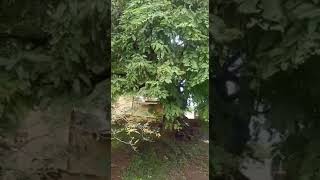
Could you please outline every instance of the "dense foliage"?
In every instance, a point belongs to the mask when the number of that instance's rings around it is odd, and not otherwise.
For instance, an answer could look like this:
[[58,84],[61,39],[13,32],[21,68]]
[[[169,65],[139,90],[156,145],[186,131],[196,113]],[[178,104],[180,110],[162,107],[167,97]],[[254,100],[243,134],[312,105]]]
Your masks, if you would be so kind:
[[188,99],[192,98],[202,118],[207,120],[208,100],[208,71],[209,67],[208,42],[208,2],[204,1],[182,1],[178,0],[174,1],[164,0],[137,0],[123,1],[113,1],[113,16],[115,16],[113,23],[112,38],[112,95],[116,96],[120,94],[132,94],[159,98],[165,106],[165,117],[167,121],[166,125],[172,127],[176,124],[175,119],[182,115],[188,104]]
[[2,0],[0,4],[0,98],[0,122],[1,126],[6,126],[17,121],[19,114],[23,117],[23,113],[25,109],[34,105],[38,105],[43,108],[54,100],[64,95],[65,100],[59,104],[62,105],[65,103],[90,94],[95,86],[97,84],[110,77],[110,74],[107,56],[107,50],[111,48],[108,43],[109,20],[108,21],[110,11],[108,1],[101,0],[87,1],[70,0],[48,1],[18,1]]
[[[288,179],[319,179],[319,158],[320,153],[318,140],[320,136],[318,128],[319,87],[317,83],[319,79],[318,63],[320,42],[319,41],[320,30],[319,26],[320,10],[319,1],[287,0],[231,0],[225,1],[215,0],[210,5],[210,34],[212,38],[210,43],[213,61],[223,61],[228,49],[243,47],[242,51],[247,54],[246,62],[247,66],[245,73],[250,80],[251,93],[257,98],[263,98],[270,102],[271,110],[268,116],[267,128],[275,128],[287,136],[286,140],[277,147],[285,155],[284,166],[288,173]],[[232,158],[221,149],[217,143],[213,149],[217,154],[212,162],[216,174],[222,173],[223,166],[233,167]],[[225,129],[231,129],[232,125],[225,125]],[[220,157],[230,160],[228,161],[221,161]],[[219,59],[214,59],[217,54],[221,55]],[[219,119],[213,122],[222,123]]]

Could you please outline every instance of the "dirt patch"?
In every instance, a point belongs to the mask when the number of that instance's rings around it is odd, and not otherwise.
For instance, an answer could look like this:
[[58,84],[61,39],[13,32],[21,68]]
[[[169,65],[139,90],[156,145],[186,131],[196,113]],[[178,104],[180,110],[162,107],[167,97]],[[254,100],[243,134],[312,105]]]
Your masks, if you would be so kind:
[[114,180],[122,180],[122,173],[126,170],[130,163],[130,161],[132,157],[132,153],[130,150],[121,148],[122,149],[118,149],[118,147],[116,150],[112,149],[111,152],[111,179]]
[[[49,111],[31,111],[21,123],[20,128],[5,137],[0,137],[0,145],[3,140],[8,147],[4,154],[1,154],[3,148],[0,146],[0,168],[6,169],[0,173],[0,179],[10,179],[9,177],[13,176],[13,179],[26,178],[37,180],[43,177],[52,177],[70,180],[82,178],[89,180],[106,179],[107,172],[105,169],[107,160],[111,158],[106,157],[106,149],[110,148],[111,145],[99,143],[89,135],[83,135],[79,133],[72,134],[75,136],[77,135],[76,141],[70,141],[69,116],[68,112],[62,112],[54,114]],[[82,152],[82,154],[78,153],[78,150]]]
[[[208,180],[209,178],[209,166],[208,161],[209,163],[209,158],[208,153],[204,153],[206,154],[195,156],[193,156],[192,159],[190,159],[188,163],[187,163],[182,167],[180,167],[171,171],[169,176],[170,178],[170,180]],[[202,148],[209,148],[208,145],[209,144],[201,143]]]
[[[191,163],[186,165],[183,169],[183,172],[185,176],[186,180],[207,180],[209,179],[208,168],[206,168],[199,166],[199,160],[195,160],[195,161]],[[206,162],[208,159],[205,157],[200,157],[200,162]]]

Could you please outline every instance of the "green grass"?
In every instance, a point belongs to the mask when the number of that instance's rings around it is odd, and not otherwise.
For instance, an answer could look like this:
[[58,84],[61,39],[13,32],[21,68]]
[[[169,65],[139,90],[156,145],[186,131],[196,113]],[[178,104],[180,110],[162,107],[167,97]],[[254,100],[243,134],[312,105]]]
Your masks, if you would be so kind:
[[[150,179],[155,180],[165,180],[170,179],[169,175],[172,170],[177,170],[178,172],[180,168],[187,163],[195,156],[206,154],[208,150],[207,147],[198,145],[193,142],[186,143],[180,142],[175,143],[175,142],[167,140],[167,141],[158,142],[157,144],[149,144],[144,147],[140,154],[135,154],[129,166],[126,171],[123,175],[123,180],[146,180]],[[203,162],[204,164],[207,162]]]
[[139,180],[156,179],[154,180],[161,179],[166,179],[167,173],[169,171],[171,164],[170,162],[160,159],[156,153],[154,152],[150,152],[142,155],[137,155],[133,158],[132,162],[125,173],[124,172],[123,179],[126,180]]
[[[140,153],[134,153],[133,157],[130,159],[130,163],[126,170],[123,172],[122,177],[123,180],[167,180],[172,179],[169,174],[173,172],[180,175],[182,168],[188,163],[190,163],[190,160],[197,156],[202,155],[208,155],[208,146],[202,142],[194,141],[185,142],[181,141],[176,141],[171,138],[160,138],[162,139],[154,143],[149,143],[145,142],[138,147]],[[128,145],[125,145],[116,141],[112,141],[112,149],[115,150],[119,149],[130,148]],[[204,134],[208,134],[208,123],[202,123],[200,131]],[[208,168],[206,161],[200,163],[204,168]],[[121,137],[125,135],[122,133]]]

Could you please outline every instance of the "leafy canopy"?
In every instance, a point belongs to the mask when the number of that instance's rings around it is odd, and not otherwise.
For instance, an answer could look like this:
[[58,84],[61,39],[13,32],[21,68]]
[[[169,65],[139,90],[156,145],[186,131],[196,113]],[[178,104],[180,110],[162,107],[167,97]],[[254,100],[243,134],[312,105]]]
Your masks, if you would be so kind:
[[206,115],[208,100],[209,55],[208,50],[208,1],[185,1],[153,0],[130,0],[125,3],[122,1],[113,2],[113,14],[118,16],[113,25],[112,40],[112,95],[115,96],[121,94],[138,94],[144,96],[158,97],[165,105],[165,115],[167,119],[171,121],[182,114],[187,106],[188,99],[192,98],[203,118],[207,118]]
[[[0,119],[0,127],[15,126],[18,119],[23,117],[23,112],[34,105],[45,107],[57,99],[65,95],[65,102],[59,104],[65,104],[90,94],[98,83],[102,82],[108,78],[108,73],[107,52],[108,46],[106,34],[110,30],[107,19],[109,15],[108,1],[100,0],[93,1],[89,0],[82,1],[76,0],[54,0],[45,2],[37,0],[31,2],[24,0],[19,1],[2,1],[0,9]],[[103,96],[107,94],[100,94]]]
[[[287,132],[288,138],[277,147],[287,158],[284,163],[285,169],[288,170],[288,179],[319,179],[320,176],[319,169],[320,162],[318,158],[320,154],[319,147],[319,102],[319,65],[320,41],[319,43],[320,27],[319,21],[320,13],[320,2],[316,0],[305,1],[301,0],[217,0],[212,3],[210,9],[210,21],[211,25],[210,32],[212,36],[212,47],[220,47],[222,52],[217,52],[214,48],[210,49],[215,54],[222,54],[227,49],[231,47],[244,47],[247,54],[247,63],[250,68],[247,73],[251,79],[251,88],[256,95],[269,101],[271,105],[271,111],[268,115],[268,119],[266,123],[269,128],[274,128],[283,133]],[[221,167],[224,166],[232,167],[225,162],[212,161],[212,166],[216,174],[222,173]],[[225,137],[225,132],[232,128],[233,124],[229,124],[220,134]],[[224,154],[219,150],[215,151],[217,158]]]

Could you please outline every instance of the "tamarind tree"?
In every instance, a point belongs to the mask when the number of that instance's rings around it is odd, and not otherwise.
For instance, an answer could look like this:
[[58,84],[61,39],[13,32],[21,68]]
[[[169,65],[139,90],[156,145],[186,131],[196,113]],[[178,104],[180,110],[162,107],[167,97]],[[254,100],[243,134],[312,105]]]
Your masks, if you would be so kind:
[[176,127],[175,119],[183,114],[188,105],[188,99],[192,99],[200,115],[203,119],[207,119],[208,101],[209,54],[208,53],[208,1],[188,0],[189,1],[176,0],[132,0],[128,1],[112,0],[114,19],[112,29],[112,95],[115,96],[121,94],[132,94],[159,98],[164,105],[165,111],[166,124],[172,128]]

